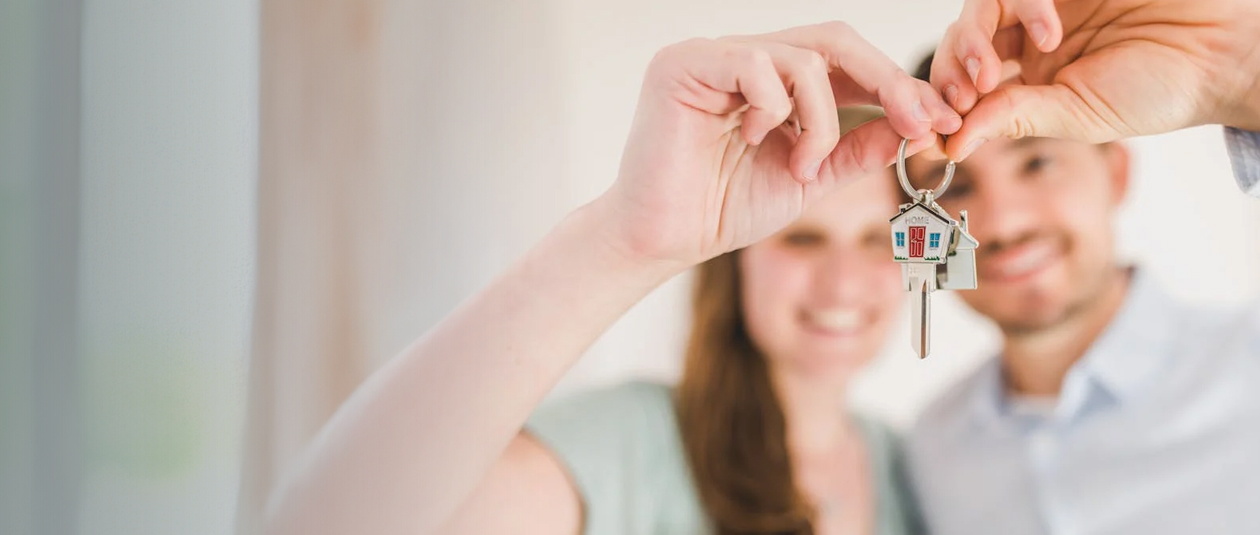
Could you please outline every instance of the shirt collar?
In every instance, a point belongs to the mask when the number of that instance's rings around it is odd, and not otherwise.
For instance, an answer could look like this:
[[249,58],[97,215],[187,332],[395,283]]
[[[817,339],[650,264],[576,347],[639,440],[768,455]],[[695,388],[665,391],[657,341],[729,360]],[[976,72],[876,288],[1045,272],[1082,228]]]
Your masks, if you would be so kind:
[[[1163,292],[1144,270],[1133,269],[1124,302],[1112,321],[1065,377],[1056,414],[1075,413],[1087,402],[1092,390],[1096,390],[1118,403],[1124,403],[1158,376],[1158,372],[1175,352],[1178,305]],[[972,389],[972,410],[978,422],[992,424],[1013,416],[1006,395],[1000,358],[990,358],[978,371],[976,388]]]
[[1162,291],[1148,273],[1139,269],[1134,269],[1125,301],[1117,315],[1074,368],[1079,368],[1084,375],[1094,379],[1098,385],[1119,402],[1129,399],[1158,376],[1158,372],[1174,354],[1177,341],[1179,306]]

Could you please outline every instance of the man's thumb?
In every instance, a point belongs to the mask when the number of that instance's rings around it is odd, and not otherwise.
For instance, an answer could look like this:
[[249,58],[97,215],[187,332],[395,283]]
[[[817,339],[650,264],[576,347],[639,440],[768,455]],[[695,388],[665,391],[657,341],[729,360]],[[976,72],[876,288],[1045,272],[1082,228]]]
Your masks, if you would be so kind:
[[1085,102],[1077,92],[1062,84],[1033,86],[1010,84],[985,95],[964,119],[962,128],[948,139],[946,151],[952,160],[960,161],[968,156],[986,141],[999,138],[1049,137],[1070,139],[1093,143],[1100,143],[1116,139],[1114,129],[1109,128]]

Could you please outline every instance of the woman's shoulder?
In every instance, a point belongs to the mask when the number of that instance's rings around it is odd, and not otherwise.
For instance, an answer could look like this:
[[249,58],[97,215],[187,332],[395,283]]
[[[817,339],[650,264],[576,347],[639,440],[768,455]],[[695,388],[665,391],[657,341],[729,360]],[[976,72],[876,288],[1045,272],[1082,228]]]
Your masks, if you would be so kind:
[[865,443],[870,447],[882,450],[898,447],[901,440],[901,434],[880,418],[863,414],[851,414],[852,420],[860,432]]
[[597,388],[563,396],[544,403],[529,419],[525,430],[567,462],[571,469],[605,472],[626,464],[629,459],[648,460],[681,455],[681,446],[673,400],[673,388],[663,383],[647,381],[630,381],[611,386]]
[[562,424],[582,425],[586,426],[593,425],[606,431],[625,427],[652,424],[675,423],[673,405],[673,388],[665,383],[643,380],[634,380],[564,395],[544,402],[535,412],[530,422],[546,420]]
[[624,403],[632,405],[642,403],[658,404],[663,403],[672,403],[674,387],[664,382],[642,379],[636,379],[605,386],[587,389],[555,399],[553,403],[564,403],[572,401],[607,403],[615,405]]
[[916,497],[911,486],[904,461],[902,434],[881,420],[874,417],[855,415],[854,419],[864,439],[870,461],[873,490],[876,494],[878,509],[878,533],[882,535],[912,535],[925,533]]
[[704,517],[691,481],[675,413],[672,386],[658,382],[634,381],[570,394],[545,403],[529,420],[525,430],[553,453],[569,474],[583,500],[586,533],[695,533],[703,530]]

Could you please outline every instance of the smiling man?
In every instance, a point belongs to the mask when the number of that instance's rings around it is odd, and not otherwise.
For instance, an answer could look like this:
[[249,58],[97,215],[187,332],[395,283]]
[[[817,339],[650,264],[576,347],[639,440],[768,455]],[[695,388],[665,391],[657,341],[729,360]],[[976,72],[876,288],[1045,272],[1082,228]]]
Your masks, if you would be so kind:
[[[910,468],[929,528],[936,534],[1070,534],[1260,533],[1260,425],[1260,314],[1255,310],[1236,312],[1199,310],[1177,302],[1160,290],[1142,269],[1119,265],[1115,244],[1115,217],[1130,182],[1129,152],[1121,143],[1094,144],[1045,138],[997,139],[984,143],[959,165],[952,187],[938,200],[950,213],[969,210],[971,232],[982,245],[976,254],[980,288],[957,295],[1000,327],[1003,336],[1001,353],[930,406],[909,434],[907,448]],[[920,157],[910,161],[909,173],[920,188],[940,177],[943,163]],[[927,80],[930,57],[916,75]]]

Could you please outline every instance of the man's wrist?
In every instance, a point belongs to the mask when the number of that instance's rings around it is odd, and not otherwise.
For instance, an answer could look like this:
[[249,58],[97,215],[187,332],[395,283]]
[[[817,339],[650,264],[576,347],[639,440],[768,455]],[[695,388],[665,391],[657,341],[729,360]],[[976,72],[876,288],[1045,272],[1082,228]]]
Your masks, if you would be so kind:
[[1258,73],[1254,79],[1258,83],[1253,85],[1249,91],[1243,95],[1242,104],[1243,109],[1241,115],[1245,120],[1235,124],[1226,125],[1243,130],[1253,132],[1260,132],[1260,73]]
[[1243,78],[1237,83],[1238,89],[1218,109],[1221,115],[1212,122],[1245,131],[1260,132],[1260,66],[1252,69],[1239,69],[1240,74]]
[[[1250,41],[1249,37],[1242,43],[1232,43],[1232,46],[1241,47],[1235,52],[1243,57],[1235,56],[1234,64],[1228,67],[1235,77],[1231,102],[1227,102],[1222,108],[1227,114],[1218,121],[1222,125],[1250,132],[1260,132],[1260,51],[1245,41]],[[1260,4],[1251,0],[1241,1],[1243,11],[1235,15],[1238,24],[1247,28],[1239,36],[1255,35],[1260,29]]]

